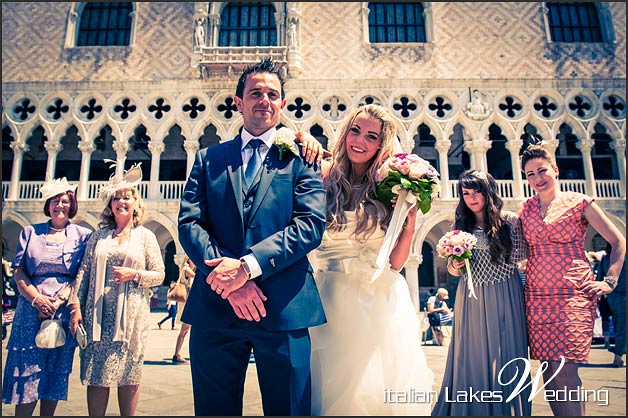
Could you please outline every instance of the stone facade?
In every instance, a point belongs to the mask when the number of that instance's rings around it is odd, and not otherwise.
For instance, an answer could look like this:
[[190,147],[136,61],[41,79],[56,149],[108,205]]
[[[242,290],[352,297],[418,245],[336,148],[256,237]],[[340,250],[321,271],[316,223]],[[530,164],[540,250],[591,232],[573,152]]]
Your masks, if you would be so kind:
[[[520,173],[518,158],[523,136],[531,127],[560,152],[561,125],[567,125],[576,138],[582,164],[582,179],[565,185],[595,196],[621,230],[625,230],[626,6],[621,2],[597,3],[604,43],[554,43],[549,40],[544,2],[423,2],[427,43],[369,44],[367,2],[274,2],[279,45],[269,48],[219,48],[216,41],[224,2],[133,2],[131,44],[127,47],[75,47],[74,35],[83,5],[77,2],[59,3],[16,2],[2,4],[3,199],[3,256],[12,257],[17,236],[24,225],[45,220],[36,189],[47,175],[58,175],[66,160],[80,165],[71,181],[78,182],[81,209],[75,220],[95,230],[102,203],[94,198],[98,186],[92,169],[105,153],[95,144],[105,126],[114,140],[105,151],[113,159],[140,161],[147,167],[142,191],[148,202],[146,225],[156,233],[169,266],[184,256],[177,239],[178,198],[185,176],[163,178],[173,164],[187,172],[205,134],[213,141],[226,141],[236,135],[242,123],[231,101],[240,68],[268,54],[275,56],[286,72],[287,105],[281,122],[292,129],[310,131],[332,147],[342,120],[352,107],[371,101],[389,107],[397,118],[398,134],[404,150],[420,153],[435,164],[443,176],[443,191],[432,212],[420,219],[411,257],[406,266],[406,276],[418,305],[418,275],[421,279],[420,293],[448,281],[444,262],[431,256],[439,237],[448,230],[456,204],[455,179],[463,166],[487,169],[498,177],[507,208],[513,211],[531,193]],[[610,142],[612,170],[603,180],[597,179],[595,142],[601,133]],[[45,162],[45,170],[25,176],[36,148]],[[130,145],[140,125],[149,139],[145,153]],[[586,248],[599,250],[601,239],[591,230]],[[198,20],[204,24],[205,44],[194,39]],[[434,140],[426,145],[419,139],[424,126]],[[481,111],[469,106],[476,88]],[[505,140],[501,145],[491,139],[495,128]],[[40,145],[33,138],[39,128],[45,138]],[[68,129],[76,128],[76,141],[68,141]]]

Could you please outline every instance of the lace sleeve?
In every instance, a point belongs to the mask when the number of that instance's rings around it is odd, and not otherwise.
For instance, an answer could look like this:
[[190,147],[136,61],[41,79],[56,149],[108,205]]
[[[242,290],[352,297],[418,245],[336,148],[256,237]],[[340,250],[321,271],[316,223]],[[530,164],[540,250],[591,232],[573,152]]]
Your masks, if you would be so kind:
[[165,274],[165,269],[160,249],[155,235],[150,230],[145,230],[144,253],[146,260],[146,270],[141,271],[140,287],[151,287],[162,284]]

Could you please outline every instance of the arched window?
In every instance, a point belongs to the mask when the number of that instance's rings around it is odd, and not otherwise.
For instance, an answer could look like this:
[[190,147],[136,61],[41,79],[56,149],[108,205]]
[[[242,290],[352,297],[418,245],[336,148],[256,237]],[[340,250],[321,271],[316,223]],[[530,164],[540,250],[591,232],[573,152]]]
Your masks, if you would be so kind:
[[376,43],[426,42],[425,28],[425,24],[423,16],[423,6],[421,3],[407,2],[402,3],[386,2],[370,2],[368,6],[369,8],[368,22],[369,26],[369,42]]
[[603,40],[597,9],[595,3],[591,2],[545,2],[548,9],[548,20],[552,42],[602,42]]
[[76,46],[126,46],[130,45],[132,18],[131,14],[133,7],[132,2],[86,2],[80,17],[80,21],[77,42]]
[[248,3],[242,2],[230,2],[223,10],[221,14],[221,24],[219,36],[219,46],[277,46],[277,32],[274,14],[275,10],[273,4],[266,2],[252,2]]

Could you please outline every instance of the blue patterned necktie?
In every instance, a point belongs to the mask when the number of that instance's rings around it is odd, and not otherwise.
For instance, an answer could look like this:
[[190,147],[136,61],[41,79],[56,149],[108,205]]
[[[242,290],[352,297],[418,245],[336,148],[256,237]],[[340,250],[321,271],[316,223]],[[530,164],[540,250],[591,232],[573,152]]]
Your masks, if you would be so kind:
[[260,167],[262,162],[260,147],[262,142],[259,138],[254,138],[246,145],[254,151],[249,161],[244,174],[245,180],[245,186],[247,189],[251,186],[256,174]]

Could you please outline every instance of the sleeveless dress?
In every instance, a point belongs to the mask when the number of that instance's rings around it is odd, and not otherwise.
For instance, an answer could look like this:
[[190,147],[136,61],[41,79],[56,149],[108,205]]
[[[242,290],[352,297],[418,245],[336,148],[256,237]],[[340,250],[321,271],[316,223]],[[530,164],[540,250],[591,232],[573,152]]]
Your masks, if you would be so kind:
[[593,332],[597,300],[589,297],[580,290],[585,283],[595,279],[589,263],[585,255],[584,240],[588,224],[583,214],[584,209],[594,200],[583,194],[572,192],[563,192],[552,204],[545,219],[541,218],[538,195],[533,197],[524,202],[521,215],[524,233],[529,246],[529,255],[524,292],[531,353],[531,358],[539,360],[559,360],[562,355],[568,363],[588,363]]
[[[61,320],[66,336],[66,342],[63,346],[52,349],[40,349],[35,344],[35,337],[40,327],[41,322],[38,317],[38,311],[20,293],[10,336],[7,346],[8,354],[6,358],[4,378],[2,387],[4,404],[25,404],[40,400],[67,400],[69,375],[72,370],[76,341],[71,335],[69,327],[69,310],[67,304],[62,304],[54,317]],[[42,295],[55,296],[65,287],[71,284],[74,279],[62,259],[64,242],[59,243],[47,241],[43,255],[30,280]]]
[[[438,402],[432,412],[432,416],[531,416],[530,387],[525,388],[511,400],[507,402],[522,377],[522,371],[528,358],[528,344],[522,283],[516,269],[516,264],[525,257],[525,241],[519,220],[513,212],[503,211],[503,215],[510,226],[513,246],[510,263],[493,263],[490,258],[488,237],[483,230],[475,229],[472,234],[478,239],[470,263],[474,288],[477,298],[470,298],[466,279],[460,275],[455,299],[453,332]],[[466,394],[470,391],[489,391],[494,394],[487,402],[464,401]],[[531,383],[528,375],[524,384]],[[507,363],[518,358],[525,360]],[[512,384],[501,384],[513,379]],[[500,380],[499,373],[504,370]]]
[[308,256],[315,270],[315,277],[327,319],[327,323],[310,329],[312,344],[311,366],[312,370],[312,415],[429,415],[435,394],[432,390],[434,375],[428,366],[420,342],[419,320],[404,277],[388,267],[372,285],[368,281],[374,270],[371,266],[375,260],[385,234],[380,228],[362,245],[350,237],[355,225],[355,212],[347,212],[348,227],[342,232],[324,232],[322,244]]

